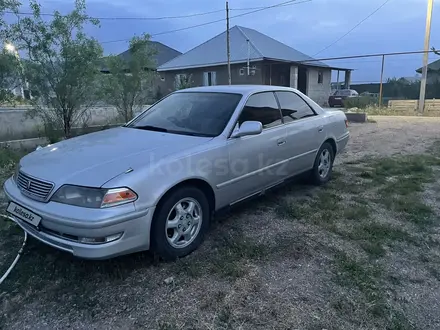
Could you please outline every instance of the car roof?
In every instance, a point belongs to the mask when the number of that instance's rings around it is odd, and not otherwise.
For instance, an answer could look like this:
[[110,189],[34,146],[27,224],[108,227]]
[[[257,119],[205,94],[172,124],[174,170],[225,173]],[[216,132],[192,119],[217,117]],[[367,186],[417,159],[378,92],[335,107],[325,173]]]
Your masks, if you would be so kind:
[[218,85],[214,86],[208,86],[189,88],[177,91],[178,92],[207,92],[228,93],[232,93],[243,94],[243,95],[257,92],[270,91],[280,90],[293,91],[294,89],[287,87],[276,86],[262,85]]

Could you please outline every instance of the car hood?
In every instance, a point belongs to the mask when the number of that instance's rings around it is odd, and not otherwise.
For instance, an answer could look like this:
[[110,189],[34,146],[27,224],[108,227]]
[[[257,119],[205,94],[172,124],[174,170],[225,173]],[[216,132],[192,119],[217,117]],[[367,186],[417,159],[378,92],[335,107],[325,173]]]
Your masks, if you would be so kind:
[[131,168],[135,169],[140,166],[147,166],[173,153],[177,154],[189,148],[208,142],[211,138],[180,135],[120,127],[77,137],[53,144],[33,152],[24,157],[20,162],[21,170],[25,173],[33,177],[53,182],[58,186],[66,183],[94,187],[99,187],[109,180]]

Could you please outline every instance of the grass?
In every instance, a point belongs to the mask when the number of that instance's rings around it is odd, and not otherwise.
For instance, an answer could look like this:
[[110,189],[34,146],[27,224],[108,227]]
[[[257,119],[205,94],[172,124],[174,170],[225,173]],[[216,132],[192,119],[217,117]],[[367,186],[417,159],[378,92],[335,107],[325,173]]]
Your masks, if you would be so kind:
[[353,220],[358,220],[365,219],[369,218],[370,214],[370,212],[366,204],[354,204],[356,205],[351,205],[345,208],[344,211],[344,216],[346,219]]
[[8,170],[12,167],[13,168],[18,161],[23,155],[23,153],[14,151],[9,149],[1,148],[0,149],[0,169],[3,171]]
[[430,224],[432,219],[433,214],[432,209],[421,200],[420,194],[424,189],[424,185],[430,182],[434,179],[433,170],[434,167],[440,166],[440,158],[433,154],[405,156],[400,156],[376,160],[369,164],[370,170],[361,172],[358,176],[364,179],[369,180],[371,184],[377,187],[378,197],[373,200],[376,203],[401,214],[405,219],[419,226],[426,226]]
[[248,271],[248,265],[270,260],[274,260],[288,256],[291,259],[300,259],[308,256],[307,246],[301,238],[279,237],[276,242],[256,242],[250,239],[245,238],[244,234],[237,232],[232,235],[220,235],[214,239],[213,246],[214,252],[210,251],[209,255],[200,255],[196,258],[186,258],[179,260],[176,264],[176,272],[196,278],[215,274],[223,278],[235,279],[244,276]]
[[[204,245],[193,254],[174,263],[163,263],[144,253],[100,262],[79,260],[30,239],[24,255],[2,288],[4,299],[9,305],[1,310],[0,328],[23,319],[22,308],[37,306],[36,316],[41,316],[42,310],[59,320],[63,317],[73,320],[102,320],[117,317],[129,322],[126,314],[148,322],[155,318],[153,327],[161,329],[192,328],[232,329],[245,328],[265,329],[272,326],[280,328],[331,329],[361,328],[361,322],[366,328],[389,329],[413,329],[408,315],[402,313],[401,302],[391,298],[396,290],[400,290],[410,283],[404,272],[397,268],[391,272],[389,266],[397,255],[407,264],[418,262],[421,270],[433,279],[440,281],[439,263],[435,254],[440,245],[429,229],[434,225],[435,211],[423,201],[424,185],[433,182],[436,167],[440,165],[440,145],[434,145],[428,154],[413,156],[398,156],[378,159],[364,158],[339,167],[332,181],[323,187],[297,186],[280,191],[262,203],[255,214],[255,200],[252,206],[219,223],[215,223]],[[0,250],[5,254],[19,247],[22,233],[12,225],[0,225]],[[0,163],[4,173],[12,173],[19,155],[7,150],[0,150]],[[402,248],[419,252],[413,261]],[[246,214],[252,212],[255,227],[246,222]],[[425,245],[429,245],[432,254],[422,253]],[[165,284],[164,279],[173,276],[173,284]],[[252,236],[254,230],[259,230],[258,239]]]
[[[372,324],[381,319],[386,329],[412,329],[413,325],[408,320],[406,316],[389,303],[384,287],[389,279],[382,261],[401,249],[402,244],[407,247],[409,243],[416,248],[422,244],[418,232],[414,232],[410,226],[414,223],[423,234],[433,224],[434,212],[430,206],[424,203],[422,196],[424,185],[434,180],[434,168],[440,165],[440,147],[438,151],[423,155],[399,156],[377,159],[367,159],[351,162],[346,168],[345,175],[337,175],[332,182],[312,195],[310,201],[294,204],[285,200],[279,203],[276,210],[281,215],[295,221],[316,225],[339,236],[344,241],[359,247],[366,254],[367,259],[355,257],[345,251],[337,251],[334,255],[334,263],[335,281],[339,284],[361,293],[365,308],[370,316]],[[356,308],[351,301],[336,299],[331,305],[333,309],[339,312],[353,314]],[[383,222],[383,212],[388,212],[390,216],[395,216],[402,224]],[[427,270],[433,278],[439,279],[440,272],[431,266]]]
[[379,279],[382,274],[382,270],[376,266],[359,262],[349,256],[344,252],[337,252],[335,259],[335,265],[337,272],[337,282],[341,285],[353,287],[360,291],[365,297],[370,305],[369,310],[377,316],[382,316],[385,311],[383,308],[385,304],[384,298],[382,297],[381,290],[379,283]]
[[[340,285],[358,290],[366,298],[366,311],[372,318],[370,322],[375,319],[385,319],[386,329],[413,329],[413,326],[403,314],[393,309],[388,303],[384,294],[382,282],[384,281],[384,272],[382,268],[374,264],[357,261],[343,252],[337,252],[334,262],[337,271],[336,280]],[[353,307],[349,304],[338,301],[333,306],[336,310],[351,314],[354,312]]]
[[383,246],[380,242],[361,242],[360,245],[363,250],[372,258],[375,259],[383,257],[386,255],[386,251]]

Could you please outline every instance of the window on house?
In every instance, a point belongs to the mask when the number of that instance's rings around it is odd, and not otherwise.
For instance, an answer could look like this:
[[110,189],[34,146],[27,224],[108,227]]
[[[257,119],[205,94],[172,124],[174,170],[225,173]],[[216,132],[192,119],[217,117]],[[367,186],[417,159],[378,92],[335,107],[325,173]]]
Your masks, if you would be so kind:
[[213,86],[217,85],[216,76],[216,72],[214,71],[210,72],[204,72],[204,86]]
[[318,84],[323,84],[323,71],[318,71]]
[[276,126],[282,124],[281,115],[276,100],[272,92],[265,92],[252,95],[248,100],[240,115],[239,120],[239,125],[246,121],[258,121],[262,123],[264,128],[268,128]]
[[245,75],[245,69],[244,68],[240,68],[239,71],[239,75],[241,76]]
[[284,123],[287,123],[296,120],[308,117],[315,116],[316,114],[312,109],[300,96],[295,93],[291,92],[276,92],[281,108]]

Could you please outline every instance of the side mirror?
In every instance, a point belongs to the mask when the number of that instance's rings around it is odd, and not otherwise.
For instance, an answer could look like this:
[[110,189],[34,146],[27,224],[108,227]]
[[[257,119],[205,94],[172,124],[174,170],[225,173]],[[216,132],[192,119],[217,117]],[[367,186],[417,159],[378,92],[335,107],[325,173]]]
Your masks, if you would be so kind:
[[263,128],[261,122],[257,121],[246,121],[241,124],[241,125],[238,130],[234,132],[231,136],[233,138],[238,138],[244,136],[253,135],[257,135],[261,133]]

